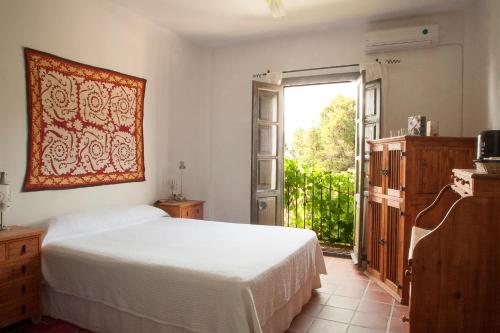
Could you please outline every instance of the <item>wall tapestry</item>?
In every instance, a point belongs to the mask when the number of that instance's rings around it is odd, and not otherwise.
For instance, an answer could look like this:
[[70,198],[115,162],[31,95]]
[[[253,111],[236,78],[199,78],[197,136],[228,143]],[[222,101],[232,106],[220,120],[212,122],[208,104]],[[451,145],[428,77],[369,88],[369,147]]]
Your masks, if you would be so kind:
[[115,72],[82,64],[32,49],[24,48],[26,66],[29,128],[28,166],[23,191],[31,191],[63,189],[87,186],[93,186],[145,180],[143,132],[143,108],[146,80]]

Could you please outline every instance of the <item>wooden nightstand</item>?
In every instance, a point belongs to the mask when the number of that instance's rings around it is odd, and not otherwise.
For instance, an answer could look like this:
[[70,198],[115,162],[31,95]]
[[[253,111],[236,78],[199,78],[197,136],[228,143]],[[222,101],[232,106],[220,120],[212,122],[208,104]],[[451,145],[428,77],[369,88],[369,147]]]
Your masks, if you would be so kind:
[[28,318],[35,322],[39,320],[41,315],[40,308],[41,261],[40,251],[42,230],[32,228],[12,226],[9,230],[4,230],[0,231],[0,328]]
[[162,209],[166,212],[172,217],[183,218],[198,219],[202,220],[204,216],[203,209],[204,201],[194,200],[188,200],[184,201],[156,201],[155,206]]

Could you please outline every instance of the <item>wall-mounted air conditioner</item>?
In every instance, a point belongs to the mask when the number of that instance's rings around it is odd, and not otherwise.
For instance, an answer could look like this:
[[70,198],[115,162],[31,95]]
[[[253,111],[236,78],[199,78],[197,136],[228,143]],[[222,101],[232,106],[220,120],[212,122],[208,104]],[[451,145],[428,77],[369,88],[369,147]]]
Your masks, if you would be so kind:
[[439,41],[439,25],[432,24],[428,25],[394,29],[369,32],[365,34],[364,43],[365,53],[378,53],[394,51],[405,49],[436,46]]

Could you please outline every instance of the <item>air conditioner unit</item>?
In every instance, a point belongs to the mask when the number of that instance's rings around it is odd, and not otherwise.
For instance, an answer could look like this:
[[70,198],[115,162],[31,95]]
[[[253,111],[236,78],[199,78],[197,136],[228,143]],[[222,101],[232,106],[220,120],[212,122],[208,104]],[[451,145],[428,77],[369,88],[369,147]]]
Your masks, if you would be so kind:
[[432,23],[431,25],[427,25],[378,31],[365,33],[364,46],[366,53],[380,53],[415,48],[436,46],[439,41],[439,26]]

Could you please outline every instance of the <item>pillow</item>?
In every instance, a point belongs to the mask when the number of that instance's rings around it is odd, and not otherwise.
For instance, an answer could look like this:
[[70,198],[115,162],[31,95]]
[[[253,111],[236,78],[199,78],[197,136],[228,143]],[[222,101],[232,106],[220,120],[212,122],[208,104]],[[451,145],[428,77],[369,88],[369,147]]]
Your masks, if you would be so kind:
[[47,228],[47,232],[44,239],[43,244],[70,237],[77,236],[84,234],[99,232],[135,224],[143,223],[156,218],[169,216],[166,212],[158,208],[148,205],[136,205],[132,206],[120,206],[67,214],[52,218],[48,221]]

